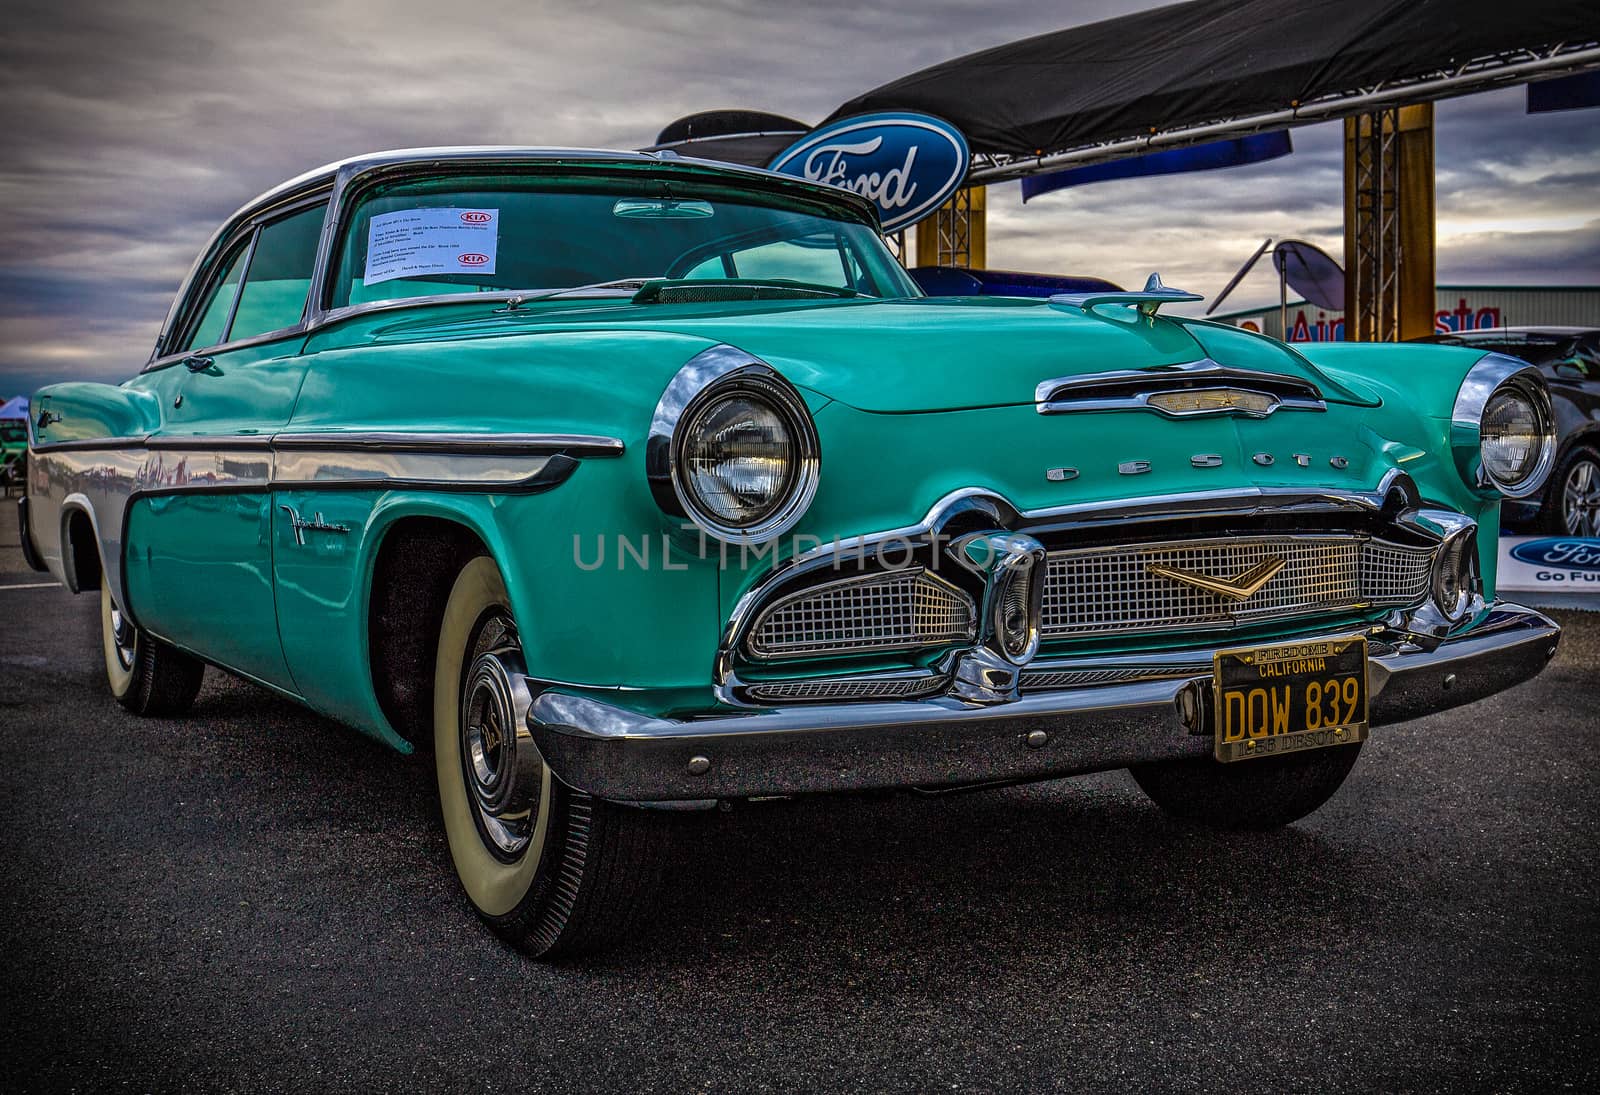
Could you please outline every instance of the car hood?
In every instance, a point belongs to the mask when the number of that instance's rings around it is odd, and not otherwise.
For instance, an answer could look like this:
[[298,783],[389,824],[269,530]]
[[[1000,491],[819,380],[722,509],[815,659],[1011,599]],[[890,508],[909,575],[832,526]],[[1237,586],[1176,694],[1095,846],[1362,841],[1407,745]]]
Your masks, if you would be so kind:
[[934,412],[1032,403],[1041,381],[1108,371],[1162,367],[1210,358],[1220,364],[1308,379],[1332,402],[1370,403],[1370,395],[1346,388],[1281,343],[1219,324],[1173,318],[1150,319],[1123,307],[1094,314],[1019,298],[919,298],[887,301],[772,302],[707,305],[634,305],[614,301],[452,322],[404,323],[385,331],[386,339],[429,339],[581,329],[645,330],[691,336],[734,346],[766,361],[798,386],[861,410],[879,413]]

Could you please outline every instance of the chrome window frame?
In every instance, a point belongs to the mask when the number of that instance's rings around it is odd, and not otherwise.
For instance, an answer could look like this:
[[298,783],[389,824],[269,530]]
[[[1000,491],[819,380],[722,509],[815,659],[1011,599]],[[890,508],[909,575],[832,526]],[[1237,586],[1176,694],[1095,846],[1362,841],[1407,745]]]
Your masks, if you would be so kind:
[[[310,325],[310,301],[317,282],[332,204],[331,180],[319,179],[286,195],[273,194],[274,201],[247,207],[228,220],[213,237],[183,282],[149,359],[139,372],[143,373],[165,368],[197,355],[223,354],[286,339],[308,332]],[[316,207],[320,203],[324,208],[324,219],[313,264],[311,284],[298,323],[238,340],[168,351],[166,345],[190,338],[204,312],[202,305],[226,271],[222,262],[242,238],[249,237],[238,292],[230,309],[226,331],[230,334],[259,237],[263,227]]]
[[214,233],[182,281],[143,372],[170,366],[197,350],[178,352],[165,350],[190,322],[189,307],[200,283],[210,278],[221,248],[235,241],[244,227],[318,198],[328,202],[302,323],[250,339],[208,348],[223,353],[299,334],[309,335],[330,323],[370,312],[419,305],[471,302],[502,303],[526,290],[419,296],[331,308],[327,303],[331,259],[351,201],[366,187],[386,179],[467,169],[566,167],[602,168],[622,165],[657,170],[669,176],[698,175],[709,170],[723,176],[742,176],[751,182],[752,193],[766,187],[846,210],[857,220],[878,231],[878,215],[873,202],[852,192],[757,168],[661,153],[623,152],[599,149],[453,146],[392,151],[356,157],[320,167],[272,188],[239,209]]

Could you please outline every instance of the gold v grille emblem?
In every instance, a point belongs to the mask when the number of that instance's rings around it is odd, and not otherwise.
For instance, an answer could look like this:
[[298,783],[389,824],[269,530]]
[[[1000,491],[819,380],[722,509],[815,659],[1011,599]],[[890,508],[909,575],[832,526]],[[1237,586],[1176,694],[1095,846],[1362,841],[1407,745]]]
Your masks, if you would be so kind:
[[1262,589],[1287,563],[1284,558],[1272,557],[1230,579],[1226,580],[1158,564],[1147,564],[1147,572],[1192,586],[1239,601],[1247,600]]

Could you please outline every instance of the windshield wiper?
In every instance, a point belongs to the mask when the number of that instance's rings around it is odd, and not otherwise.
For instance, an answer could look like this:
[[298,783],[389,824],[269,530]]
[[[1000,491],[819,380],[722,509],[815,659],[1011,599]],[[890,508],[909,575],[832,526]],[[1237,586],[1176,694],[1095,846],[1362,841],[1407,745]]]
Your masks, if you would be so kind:
[[819,297],[844,299],[862,296],[857,290],[822,284],[783,279],[741,278],[725,279],[677,279],[647,276],[616,279],[575,286],[529,291],[508,297],[504,311],[514,312],[526,304],[606,290],[619,291],[606,296],[630,296],[635,303],[680,302],[685,298],[744,300]]
[[617,295],[631,296],[639,292],[650,282],[659,279],[650,276],[615,279],[581,285],[530,291],[512,296],[507,301],[506,311],[514,311],[526,304],[582,293],[610,289],[621,290]]
[[633,299],[635,303],[728,301],[820,297],[843,299],[863,296],[856,290],[835,286],[784,279],[742,278],[720,279],[664,279],[655,279],[641,287]]

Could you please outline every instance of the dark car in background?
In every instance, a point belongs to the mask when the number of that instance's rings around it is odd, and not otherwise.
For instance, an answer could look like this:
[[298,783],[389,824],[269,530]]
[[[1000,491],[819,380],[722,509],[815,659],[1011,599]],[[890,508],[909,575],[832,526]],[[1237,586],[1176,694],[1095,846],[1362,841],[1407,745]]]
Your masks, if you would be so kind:
[[0,488],[8,492],[13,486],[21,488],[27,448],[27,437],[26,422],[21,419],[0,419]]
[[1433,335],[1416,341],[1459,345],[1518,357],[1538,367],[1546,378],[1553,403],[1558,431],[1557,462],[1543,492],[1522,502],[1507,500],[1502,509],[1502,524],[1511,529],[1600,538],[1600,328],[1552,327],[1500,327]]

